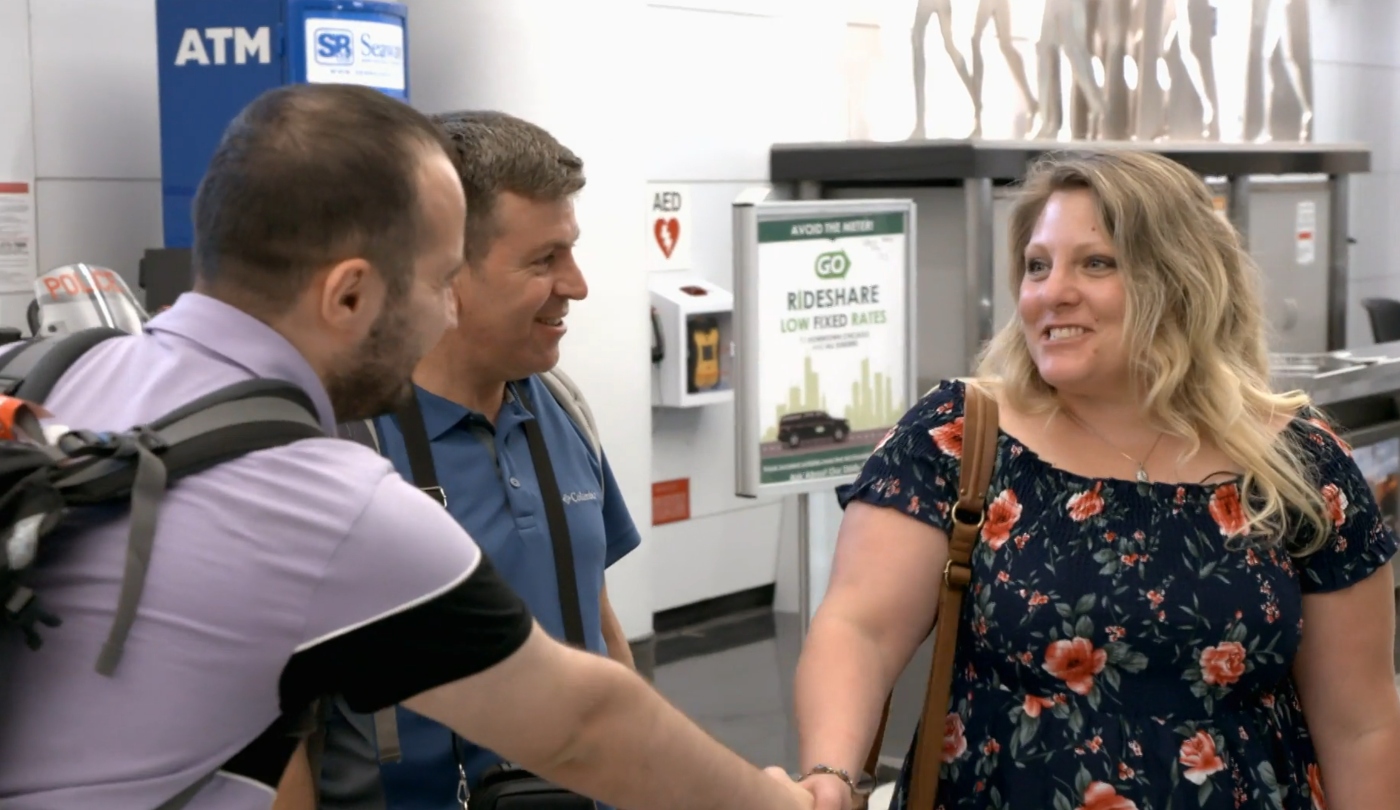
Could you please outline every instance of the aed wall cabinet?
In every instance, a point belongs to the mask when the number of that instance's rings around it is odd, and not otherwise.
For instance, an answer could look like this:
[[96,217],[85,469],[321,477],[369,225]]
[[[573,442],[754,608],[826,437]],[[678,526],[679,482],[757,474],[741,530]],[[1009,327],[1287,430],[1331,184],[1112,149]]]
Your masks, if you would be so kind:
[[730,293],[703,279],[659,273],[651,281],[651,299],[655,334],[653,352],[653,406],[685,408],[733,401],[733,299]]
[[163,220],[166,248],[189,248],[192,242],[191,208],[193,197],[227,125],[249,102],[271,88],[294,83],[334,83],[366,85],[399,99],[408,100],[406,5],[378,0],[156,0]]

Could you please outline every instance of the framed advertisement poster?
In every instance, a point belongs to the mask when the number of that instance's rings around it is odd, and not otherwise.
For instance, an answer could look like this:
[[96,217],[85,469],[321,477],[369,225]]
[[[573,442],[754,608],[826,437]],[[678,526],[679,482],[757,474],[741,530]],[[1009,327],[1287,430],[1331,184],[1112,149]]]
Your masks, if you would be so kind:
[[853,479],[880,440],[913,403],[915,377],[913,328],[914,204],[911,200],[818,200],[735,203],[736,294],[735,299],[737,447],[736,493],[742,496],[806,492]]

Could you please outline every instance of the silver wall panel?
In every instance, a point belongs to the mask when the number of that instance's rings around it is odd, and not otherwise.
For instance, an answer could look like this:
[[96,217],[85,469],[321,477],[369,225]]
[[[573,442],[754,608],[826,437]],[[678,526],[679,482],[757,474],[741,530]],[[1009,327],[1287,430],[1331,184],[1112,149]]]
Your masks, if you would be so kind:
[[1325,181],[1307,182],[1276,182],[1257,177],[1251,179],[1248,227],[1250,252],[1261,269],[1266,313],[1271,330],[1270,347],[1272,351],[1293,352],[1325,351],[1327,347],[1328,261],[1330,247],[1328,191]]

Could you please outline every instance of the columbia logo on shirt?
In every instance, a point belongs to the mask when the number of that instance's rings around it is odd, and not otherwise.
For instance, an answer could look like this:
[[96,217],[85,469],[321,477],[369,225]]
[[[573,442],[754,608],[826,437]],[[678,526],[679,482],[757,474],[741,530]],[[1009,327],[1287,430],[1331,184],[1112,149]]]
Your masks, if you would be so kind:
[[565,505],[572,505],[584,502],[597,500],[598,496],[597,492],[585,491],[566,493],[561,497]]

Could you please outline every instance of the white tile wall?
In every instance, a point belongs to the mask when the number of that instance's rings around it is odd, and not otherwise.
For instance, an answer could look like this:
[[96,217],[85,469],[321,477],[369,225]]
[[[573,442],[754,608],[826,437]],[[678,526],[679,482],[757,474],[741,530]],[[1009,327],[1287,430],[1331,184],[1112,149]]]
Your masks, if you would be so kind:
[[[806,13],[775,16],[699,9],[704,3],[650,2],[645,18],[646,64],[655,68],[646,72],[647,91],[639,104],[638,124],[646,131],[650,149],[645,161],[652,180],[763,181],[767,178],[769,144],[795,140],[829,140],[844,137],[845,94],[841,55],[844,49],[845,27],[837,16]],[[757,5],[782,9],[781,4],[767,3]]]
[[[646,46],[647,88],[637,123],[646,131],[648,180],[691,184],[694,274],[726,289],[733,290],[730,203],[742,189],[767,183],[769,148],[775,142],[835,140],[845,138],[847,111],[845,55],[847,34],[843,4],[820,0],[736,3],[731,0],[649,1],[642,36]],[[708,407],[695,412],[654,412],[652,479],[690,478],[692,519],[652,530],[655,607],[660,610],[779,581],[783,597],[793,593],[794,560],[778,561],[780,538],[794,538],[795,514],[791,503],[743,500],[734,496],[734,421],[732,407]]]
[[[82,261],[108,266],[120,273],[134,290],[138,290],[138,262],[144,250],[161,245],[159,134],[155,16],[155,0],[42,0],[30,3],[30,18],[27,32],[0,27],[0,49],[23,36],[32,46],[34,168],[37,179],[38,253],[40,272],[67,263]],[[14,307],[0,308],[0,321],[16,326]]]
[[33,44],[33,78],[38,175],[42,178],[81,179],[160,179],[155,0],[40,0],[31,3],[30,37]]
[[[19,182],[32,184],[34,176],[34,141],[32,84],[30,74],[31,63],[28,33],[29,29],[29,0],[6,0],[0,3],[0,182]],[[30,296],[22,294],[0,294],[0,324],[13,325],[22,323]]]
[[1400,118],[1400,52],[1393,46],[1400,33],[1400,5],[1388,0],[1312,0],[1310,5],[1317,140],[1365,142],[1373,150],[1372,173],[1352,179],[1351,235],[1356,241],[1351,250],[1347,341],[1353,346],[1372,343],[1368,320],[1358,301],[1369,296],[1400,297],[1400,230],[1395,227],[1392,203],[1400,200],[1400,153],[1395,134]]
[[162,231],[160,183],[158,179],[125,179],[115,180],[46,178],[38,182],[38,238],[40,267],[49,268],[79,262],[105,264],[121,271],[128,284],[135,290],[137,263],[144,250],[161,245]]

